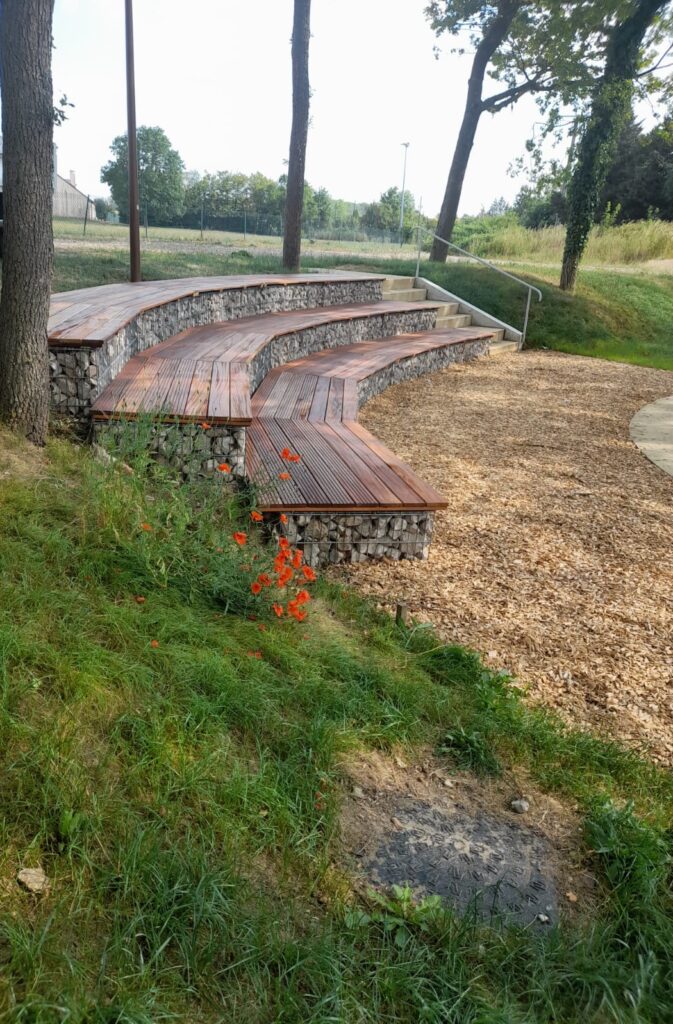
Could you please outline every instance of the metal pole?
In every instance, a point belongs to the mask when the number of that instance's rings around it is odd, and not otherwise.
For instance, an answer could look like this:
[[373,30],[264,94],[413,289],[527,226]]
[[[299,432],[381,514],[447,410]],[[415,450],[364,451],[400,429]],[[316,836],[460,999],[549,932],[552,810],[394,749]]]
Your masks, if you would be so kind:
[[201,206],[200,229],[200,239],[203,240],[204,222],[204,195],[202,192],[201,202]]
[[247,242],[247,209],[244,205],[244,242]]
[[529,286],[527,293],[527,298],[526,305],[524,322],[521,341],[521,348],[523,348],[525,344],[530,309],[532,292]]
[[418,251],[415,277],[416,277],[415,285],[420,275],[421,251],[421,229],[422,207],[422,197],[419,204],[417,227],[417,239]]
[[86,200],[85,219],[84,217],[83,233],[84,237],[86,235],[86,231],[88,216],[89,207],[90,199],[89,195],[87,195]]
[[140,221],[138,175],[137,137],[135,91],[134,50],[132,0],[125,0],[127,99],[127,126],[129,189],[129,230],[130,252],[130,281],[135,282],[141,281],[140,248]]
[[411,143],[407,142],[402,144],[404,148],[403,175],[400,210],[399,243],[401,247],[403,243],[403,230],[404,218],[405,196],[406,174],[408,148]]

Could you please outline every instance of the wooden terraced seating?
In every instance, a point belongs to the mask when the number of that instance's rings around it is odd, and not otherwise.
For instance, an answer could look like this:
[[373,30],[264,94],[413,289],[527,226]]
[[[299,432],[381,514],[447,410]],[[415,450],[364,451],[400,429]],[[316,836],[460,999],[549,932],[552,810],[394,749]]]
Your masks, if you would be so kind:
[[[356,421],[360,404],[396,380],[406,379],[428,371],[427,357],[435,353],[451,354],[455,362],[471,356],[476,346],[485,345],[492,335],[488,328],[455,328],[364,342],[304,357],[270,372],[252,399],[253,418],[247,438],[247,475],[258,487],[260,509],[271,512],[342,511],[398,512],[446,507],[446,500]],[[290,465],[278,454],[286,448],[301,455],[300,463]],[[279,477],[290,468],[290,480]]]
[[422,558],[427,554],[435,511],[447,505],[442,496],[357,422],[359,406],[390,384],[487,353],[494,332],[488,327],[434,327],[441,302],[382,301],[381,276],[338,273],[330,274],[240,276],[106,286],[53,296],[49,326],[52,396],[56,410],[93,421],[95,437],[148,427],[142,435],[156,457],[179,470],[186,479],[203,475],[247,480],[256,491],[255,500],[274,528],[285,533],[313,565],[370,558]]
[[[261,374],[283,360],[288,339],[295,339],[309,330],[328,329],[334,334],[336,325],[356,322],[359,331],[376,330],[379,336],[387,328],[378,325],[380,320],[395,326],[395,315],[415,317],[424,311],[435,312],[437,303],[384,302],[274,313],[191,328],[134,356],[94,402],[91,411],[95,420],[120,418],[132,419],[143,413],[160,419],[183,422],[207,420],[214,424],[248,425],[251,420],[251,391]],[[318,333],[314,341],[321,345],[329,340],[327,334],[322,342]]]

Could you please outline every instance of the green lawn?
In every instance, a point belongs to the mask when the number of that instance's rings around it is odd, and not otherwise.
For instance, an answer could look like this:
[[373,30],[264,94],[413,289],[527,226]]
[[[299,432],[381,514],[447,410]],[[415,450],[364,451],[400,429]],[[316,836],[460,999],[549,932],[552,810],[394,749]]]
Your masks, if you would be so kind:
[[[528,708],[504,675],[485,670],[475,655],[443,644],[427,629],[401,627],[360,599],[318,580],[306,622],[277,619],[267,598],[252,595],[249,581],[272,560],[242,501],[225,500],[211,484],[180,489],[136,454],[125,452],[137,472],[131,477],[92,460],[89,449],[55,438],[34,470],[22,445],[0,436],[0,966],[0,1021],[36,1024],[153,1024],[158,1021],[380,1024],[665,1023],[673,1005],[673,901],[670,887],[673,778],[614,745],[565,729],[549,714]],[[430,746],[448,768],[513,769],[578,807],[585,820],[584,856],[602,883],[596,903],[544,936],[521,928],[495,929],[396,899],[363,916],[335,859],[347,761],[357,750],[402,751],[407,759]],[[19,866],[43,865],[53,885],[49,896],[32,899],[13,882]],[[243,529],[250,540],[241,548],[232,536]]]
[[[576,295],[570,297],[556,287],[556,271],[515,264],[506,268],[542,288],[544,303],[532,306],[528,343],[534,346],[673,370],[673,277],[594,270],[582,271]],[[519,328],[523,321],[524,300],[521,288],[489,269],[461,263],[442,265],[422,263],[421,272],[439,284]],[[144,253],[143,274],[148,278],[164,278],[211,274],[280,271],[280,257],[251,255],[242,250],[229,256],[177,253]],[[127,280],[128,264],[125,252],[56,252],[54,287],[56,291]],[[368,260],[349,257],[346,264],[352,268],[412,276],[415,272],[415,260]],[[344,258],[304,256],[303,266],[337,267],[344,265]]]

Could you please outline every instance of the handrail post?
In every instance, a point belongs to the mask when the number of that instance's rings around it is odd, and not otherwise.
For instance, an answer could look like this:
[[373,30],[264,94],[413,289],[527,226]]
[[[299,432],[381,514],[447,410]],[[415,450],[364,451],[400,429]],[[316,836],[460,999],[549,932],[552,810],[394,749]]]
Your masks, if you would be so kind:
[[522,331],[521,348],[524,349],[528,324],[532,292],[530,286],[527,290],[527,297],[524,321],[523,329]]

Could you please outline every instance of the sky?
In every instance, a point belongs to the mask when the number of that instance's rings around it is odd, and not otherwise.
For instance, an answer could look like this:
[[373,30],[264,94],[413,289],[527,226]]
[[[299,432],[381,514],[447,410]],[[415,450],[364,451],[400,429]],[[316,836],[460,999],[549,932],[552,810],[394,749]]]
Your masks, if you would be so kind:
[[[429,215],[439,211],[460,122],[471,58],[450,54],[447,36],[438,60],[433,55],[436,39],[423,13],[427,0],[313,0],[310,69],[312,96],[306,179],[315,187],[326,187],[334,197],[357,202],[374,201],[388,187],[402,184],[404,142],[409,142],[406,184]],[[190,171],[260,171],[273,179],[284,173],[289,144],[291,109],[290,44],[293,0],[134,0],[137,112],[138,125],[160,125]],[[126,131],[124,0],[55,0],[53,73],[55,96],[65,93],[73,104],[66,122],[55,130],[59,173],[66,177],[74,169],[79,188],[93,196],[107,194],[99,170],[108,159],[111,140]],[[538,116],[534,101],[526,97],[512,110],[482,118],[463,194],[460,213],[475,213],[502,195],[511,201],[524,181],[508,176],[508,167],[520,154]]]

